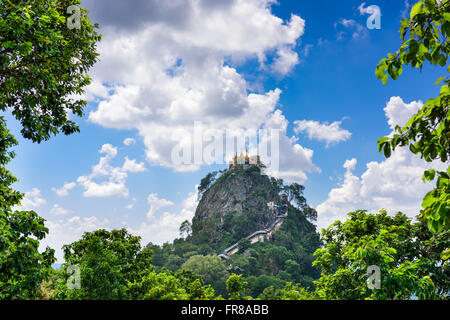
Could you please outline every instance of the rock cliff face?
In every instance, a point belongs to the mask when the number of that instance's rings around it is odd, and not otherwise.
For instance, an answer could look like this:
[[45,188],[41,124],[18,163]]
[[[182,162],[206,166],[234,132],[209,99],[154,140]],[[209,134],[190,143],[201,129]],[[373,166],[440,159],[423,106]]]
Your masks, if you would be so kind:
[[276,180],[260,173],[260,167],[234,167],[224,173],[204,191],[192,222],[192,238],[194,242],[201,243],[206,241],[210,245],[219,249],[234,241],[237,241],[255,231],[266,228],[275,221],[276,213],[268,207],[267,202],[281,203]]

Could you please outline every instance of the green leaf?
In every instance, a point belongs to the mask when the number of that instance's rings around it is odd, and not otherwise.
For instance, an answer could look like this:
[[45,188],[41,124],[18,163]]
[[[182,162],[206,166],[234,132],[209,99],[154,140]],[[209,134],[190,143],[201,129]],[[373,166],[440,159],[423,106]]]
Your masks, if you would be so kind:
[[434,190],[428,192],[423,199],[422,204],[423,209],[428,208],[436,202],[437,200],[434,196]]
[[446,260],[450,258],[450,248],[448,248],[444,250],[441,254],[441,258],[444,260]]
[[424,171],[424,173],[422,179],[425,183],[425,180],[430,181],[434,180],[436,172],[436,170],[435,169],[432,169]]
[[422,1],[418,1],[412,8],[410,14],[410,18],[411,20],[418,14],[422,12],[423,8],[423,3]]
[[384,147],[384,154],[386,158],[389,158],[391,155],[391,148],[389,144],[390,143],[386,143]]
[[435,83],[435,85],[437,85],[443,80],[447,78],[448,77],[442,77],[438,78],[438,79]]

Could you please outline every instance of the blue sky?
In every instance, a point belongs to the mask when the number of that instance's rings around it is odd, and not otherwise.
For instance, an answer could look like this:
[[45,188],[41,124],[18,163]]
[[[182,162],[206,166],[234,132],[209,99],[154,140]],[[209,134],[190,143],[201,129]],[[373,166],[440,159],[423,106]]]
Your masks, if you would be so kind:
[[[94,81],[84,95],[89,102],[83,118],[76,119],[82,132],[69,136],[59,135],[44,143],[34,144],[21,138],[18,123],[8,114],[8,124],[20,143],[10,169],[19,179],[16,188],[27,193],[22,207],[34,210],[46,219],[51,232],[45,243],[57,249],[58,259],[62,258],[60,246],[78,239],[83,232],[99,228],[129,227],[130,231],[143,237],[143,243],[169,241],[176,237],[179,223],[194,216],[196,201],[195,186],[208,172],[227,167],[219,164],[182,167],[172,164],[168,155],[176,142],[168,138],[174,131],[191,132],[194,121],[201,121],[211,130],[262,128],[281,129],[279,177],[304,184],[307,201],[319,211],[318,225],[322,228],[337,219],[343,219],[348,211],[358,209],[402,211],[413,217],[417,214],[421,198],[428,187],[420,181],[421,172],[427,165],[401,148],[388,161],[377,152],[377,138],[390,134],[395,124],[403,124],[427,99],[439,93],[434,81],[443,74],[441,70],[427,66],[421,71],[406,68],[401,77],[385,86],[373,74],[378,61],[400,46],[398,28],[410,2],[401,0],[363,1],[262,1],[257,0],[215,1],[137,1],[133,8],[127,2],[99,0],[83,4],[91,10],[91,18],[100,24],[104,37],[100,47],[100,61],[90,73]],[[370,5],[378,5],[381,11],[381,29],[368,30],[366,24],[369,15],[363,11]]]

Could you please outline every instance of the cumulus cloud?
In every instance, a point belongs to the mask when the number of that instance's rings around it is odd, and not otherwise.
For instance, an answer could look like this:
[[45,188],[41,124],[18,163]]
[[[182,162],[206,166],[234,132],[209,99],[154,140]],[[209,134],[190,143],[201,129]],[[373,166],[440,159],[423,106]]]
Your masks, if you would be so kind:
[[[282,76],[290,72],[299,61],[295,48],[304,32],[305,21],[297,15],[293,15],[285,22],[270,11],[273,1],[261,0],[209,1],[176,1],[172,3],[157,1],[137,1],[135,6],[126,6],[116,1],[106,2],[101,0],[87,4],[94,16],[105,26],[102,30],[104,37],[100,45],[100,61],[95,66],[91,74],[97,86],[102,85],[108,89],[108,97],[101,96],[97,109],[89,113],[89,121],[110,128],[137,130],[144,143],[148,162],[152,164],[172,168],[176,171],[194,171],[208,163],[174,163],[173,150],[192,144],[194,121],[201,121],[206,130],[216,131],[257,129],[263,127],[275,115],[281,90],[275,88],[266,92],[249,92],[252,85],[237,70],[237,66],[249,60],[257,60],[262,71],[276,73]],[[313,154],[296,143],[285,142],[285,146],[291,148],[290,154],[300,156],[299,161]],[[133,16],[135,21],[127,21],[124,16]],[[286,167],[282,169],[296,172],[297,168]],[[305,169],[300,171],[299,175],[305,176]],[[94,92],[105,93],[96,87]],[[288,163],[296,163],[294,159]]]
[[337,31],[337,40],[343,40],[345,36],[349,33],[351,33],[352,40],[353,39],[362,39],[368,36],[368,32],[367,28],[352,19],[347,19],[343,18],[334,24],[334,26]]
[[63,254],[62,245],[69,244],[80,239],[85,232],[88,232],[103,228],[106,229],[111,229],[109,219],[100,219],[94,216],[88,217],[73,216],[73,217],[62,219],[62,218],[55,220],[49,219],[45,222],[45,226],[49,229],[49,234],[44,239],[40,241],[40,250],[44,250],[46,246],[55,249],[55,255],[58,263],[63,263]]
[[195,191],[190,193],[182,202],[181,210],[177,211],[165,211],[161,213],[159,211],[164,207],[171,206],[173,203],[165,199],[159,199],[156,194],[150,194],[148,202],[150,206],[149,214],[151,210],[153,212],[149,215],[147,215],[147,221],[143,222],[136,228],[130,228],[130,232],[131,232],[142,237],[142,243],[145,245],[150,242],[157,244],[162,244],[173,240],[179,236],[179,228],[182,222],[187,220],[191,221],[194,215],[198,203],[197,186],[195,186]]
[[126,157],[123,165],[122,168],[124,171],[136,173],[141,172],[147,171],[144,163],[143,162],[137,163],[135,159],[131,160],[127,157]]
[[[326,227],[336,220],[346,220],[348,212],[360,209],[366,209],[372,211],[377,211],[384,208],[393,213],[400,211],[411,217],[415,216],[419,213],[423,196],[432,188],[432,183],[423,183],[421,178],[424,170],[432,168],[444,169],[445,165],[440,162],[429,163],[410,152],[408,148],[397,148],[388,159],[379,162],[373,161],[366,164],[366,169],[362,175],[358,176],[353,173],[357,163],[356,159],[347,160],[344,164],[345,171],[343,182],[329,192],[327,199],[317,207],[318,215],[318,226],[322,228]],[[416,112],[421,102],[414,101],[408,104],[398,97],[392,97],[384,110],[389,123],[392,129],[397,124],[404,124],[410,116]]]
[[67,210],[59,206],[59,204],[54,204],[52,208],[50,210],[50,214],[54,216],[63,216],[68,214],[72,212],[69,210]]
[[24,193],[24,197],[21,202],[20,206],[14,208],[14,210],[34,210],[39,208],[43,205],[46,204],[46,200],[42,197],[41,192],[38,188],[31,188],[33,189]]
[[153,193],[148,196],[147,201],[150,207],[148,212],[147,215],[148,219],[152,219],[155,212],[162,208],[173,205],[173,202],[170,201],[162,198],[158,198],[157,193]]
[[[291,182],[304,183],[307,179],[306,173],[319,173],[321,172],[320,168],[315,165],[312,160],[314,154],[313,150],[304,147],[297,143],[298,138],[294,137],[289,137],[286,133],[288,122],[280,110],[276,110],[265,123],[265,128],[268,130],[277,128],[279,131],[279,137],[277,141],[279,144],[279,153],[278,157],[279,161],[279,169],[275,167],[272,171],[270,167],[266,171],[269,175],[286,180],[286,182]],[[275,141],[271,141],[267,144],[271,144]]]
[[[142,172],[146,170],[144,163],[137,163],[136,160],[131,160],[126,157],[122,167],[115,167],[111,165],[111,161],[116,157],[118,152],[117,148],[109,144],[104,144],[98,153],[105,154],[94,167],[89,175],[78,177],[77,181],[85,190],[83,194],[86,197],[98,197],[119,196],[126,197],[130,194],[125,184],[128,176],[128,172]],[[98,179],[102,180],[99,183]]]
[[63,197],[68,196],[70,190],[74,188],[76,185],[76,183],[75,182],[71,182],[69,183],[64,183],[64,184],[61,188],[57,189],[58,188],[52,188],[52,192],[53,190],[58,196]]
[[351,136],[351,132],[340,127],[342,122],[340,121],[336,121],[330,124],[328,122],[322,123],[317,121],[309,120],[298,120],[293,123],[295,124],[294,131],[295,133],[306,132],[308,135],[309,139],[314,139],[320,141],[325,141],[327,148],[330,144],[348,140]]
[[408,104],[404,102],[402,98],[397,96],[392,96],[384,109],[386,116],[388,119],[388,123],[391,129],[394,130],[395,126],[399,125],[400,126],[404,126],[411,116],[417,112],[423,105],[422,101],[413,101]]
[[299,58],[298,54],[289,47],[284,47],[286,48],[280,48],[278,51],[278,56],[275,60],[273,64],[273,70],[283,75],[284,75],[290,72],[295,65],[299,63]]

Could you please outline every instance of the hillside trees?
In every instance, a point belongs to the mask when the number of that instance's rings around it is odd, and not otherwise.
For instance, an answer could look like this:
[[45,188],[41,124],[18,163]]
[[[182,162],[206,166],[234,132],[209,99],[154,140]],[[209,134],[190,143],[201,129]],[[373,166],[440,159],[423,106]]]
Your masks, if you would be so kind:
[[[316,259],[312,265],[319,266],[322,270],[321,278],[315,282],[317,287],[316,293],[323,299],[411,299],[414,295],[421,299],[442,299],[450,289],[449,282],[450,270],[439,254],[443,249],[449,246],[449,233],[442,234],[438,237],[430,232],[423,230],[423,221],[413,224],[404,214],[398,213],[391,218],[384,209],[376,214],[370,214],[362,210],[348,213],[349,219],[344,222],[336,221],[322,233],[325,247],[318,249],[315,253]],[[369,266],[377,266],[380,271],[380,283],[379,288],[370,288],[367,283],[368,277],[367,271]]]
[[[402,42],[398,51],[381,60],[376,69],[375,75],[386,84],[389,77],[395,80],[402,74],[403,66],[409,65],[413,68],[423,68],[425,62],[429,62],[435,66],[446,67],[447,74],[436,81],[436,85],[442,82],[439,96],[429,99],[417,113],[411,117],[403,127],[396,126],[394,136],[384,137],[378,140],[378,148],[388,158],[396,147],[408,146],[413,154],[420,154],[425,161],[439,160],[448,164],[450,153],[450,84],[448,59],[450,52],[450,0],[425,0],[417,2],[411,9],[410,17],[401,21],[400,35]],[[437,232],[450,227],[450,165],[446,171],[426,170],[423,175],[423,180],[432,181],[436,178],[436,187],[425,195],[422,204],[423,210],[421,214],[427,219],[430,230]],[[448,249],[444,254],[448,259],[450,252]]]
[[227,270],[225,265],[221,258],[216,255],[194,255],[189,258],[181,267],[180,269],[190,271],[200,276],[205,283],[210,284],[218,293],[225,294],[225,282],[228,276]]

